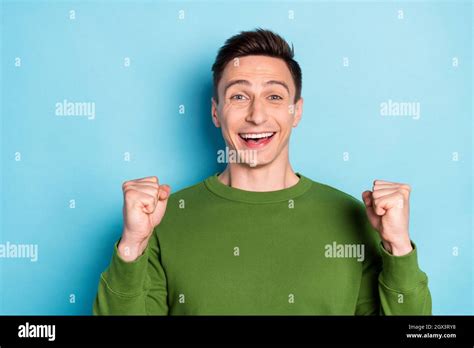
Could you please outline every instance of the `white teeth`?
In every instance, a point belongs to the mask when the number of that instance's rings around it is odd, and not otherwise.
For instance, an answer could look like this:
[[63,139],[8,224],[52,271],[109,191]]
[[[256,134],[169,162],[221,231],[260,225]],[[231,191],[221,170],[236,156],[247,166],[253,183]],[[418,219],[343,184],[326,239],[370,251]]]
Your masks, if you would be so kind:
[[273,132],[268,132],[270,133],[252,133],[244,134],[246,133],[241,133],[240,136],[245,139],[254,139],[265,138],[270,136],[274,134]]

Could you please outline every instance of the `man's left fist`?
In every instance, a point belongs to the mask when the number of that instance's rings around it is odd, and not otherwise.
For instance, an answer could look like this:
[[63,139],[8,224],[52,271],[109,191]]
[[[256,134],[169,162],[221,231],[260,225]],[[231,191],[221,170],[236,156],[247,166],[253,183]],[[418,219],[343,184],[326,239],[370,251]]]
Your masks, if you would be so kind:
[[375,180],[373,186],[373,191],[363,191],[362,198],[365,204],[368,218],[372,226],[379,232],[385,249],[397,257],[409,253],[412,249],[409,234],[409,196],[412,188],[407,184],[397,183],[380,180]]

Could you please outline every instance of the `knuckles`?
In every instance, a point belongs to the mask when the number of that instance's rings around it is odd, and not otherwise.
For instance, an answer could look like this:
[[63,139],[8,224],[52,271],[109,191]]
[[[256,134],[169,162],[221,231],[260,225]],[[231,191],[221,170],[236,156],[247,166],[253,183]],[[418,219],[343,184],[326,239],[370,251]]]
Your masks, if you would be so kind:
[[159,190],[159,186],[157,177],[150,177],[153,178],[153,182],[142,182],[134,180],[124,181],[122,184],[122,190],[124,191],[128,189],[132,186],[136,187],[142,185],[146,186],[147,189],[153,189],[157,191]]
[[[412,190],[411,186],[407,184],[398,184],[394,193],[410,194]],[[372,193],[373,197],[377,198],[380,197],[384,196],[384,194],[380,192],[382,191],[380,190],[384,190],[384,188],[377,188],[375,184],[373,187]]]
[[127,206],[130,207],[137,205],[137,203],[142,203],[149,206],[156,206],[157,202],[156,198],[152,196],[144,194],[138,191],[135,191],[131,190],[131,191],[126,192],[124,201]]
[[[389,197],[389,201],[397,201],[395,202],[402,201],[406,201],[408,197],[406,193],[399,191],[392,193],[391,197]],[[383,202],[387,201],[386,200],[385,196],[380,196],[380,197],[373,199],[373,203],[375,207],[376,207],[380,206]]]
[[411,186],[407,184],[402,184],[400,188],[407,191],[407,192],[411,192]]
[[126,220],[130,215],[139,211],[148,214],[152,214],[158,205],[160,188],[158,178],[156,177],[148,177],[143,179],[129,180],[122,182],[123,198],[123,209],[124,219]]

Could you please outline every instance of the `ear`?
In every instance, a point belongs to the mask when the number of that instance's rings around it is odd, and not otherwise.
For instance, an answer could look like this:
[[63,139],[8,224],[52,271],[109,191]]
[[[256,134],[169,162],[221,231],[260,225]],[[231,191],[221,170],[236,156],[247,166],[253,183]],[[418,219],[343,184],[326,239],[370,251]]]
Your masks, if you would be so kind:
[[302,97],[300,97],[300,98],[294,105],[294,114],[293,116],[294,118],[292,126],[295,127],[298,125],[301,119],[303,111],[303,103],[304,101]]
[[214,98],[212,97],[211,99],[212,105],[211,109],[212,121],[214,123],[215,127],[220,128],[220,123],[218,117],[217,108],[217,104]]

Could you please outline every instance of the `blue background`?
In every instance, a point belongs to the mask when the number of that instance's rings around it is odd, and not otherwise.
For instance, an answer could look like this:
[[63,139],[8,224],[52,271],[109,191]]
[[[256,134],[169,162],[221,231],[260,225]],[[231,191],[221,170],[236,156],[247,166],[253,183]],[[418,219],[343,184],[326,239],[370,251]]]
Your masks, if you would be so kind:
[[[210,119],[212,83],[210,69],[219,47],[232,35],[259,27],[272,29],[294,44],[297,59],[303,70],[304,118],[293,134],[291,144],[292,165],[300,173],[344,191],[360,199],[361,192],[370,188],[374,179],[409,183],[412,187],[410,233],[419,248],[419,265],[428,274],[434,314],[473,314],[472,173],[472,3],[468,1],[430,2],[243,2],[236,4],[214,1],[173,2],[127,1],[115,2],[3,1],[1,9],[1,206],[0,243],[38,244],[39,260],[0,258],[0,314],[90,314],[100,275],[110,261],[113,245],[122,232],[122,181],[154,174],[177,190],[197,182],[223,168],[217,162],[216,151],[224,146]],[[64,100],[96,102],[96,118],[55,116],[55,104]],[[390,100],[421,103],[421,118],[380,116],[380,103]],[[124,161],[124,152],[130,152],[131,161]],[[130,67],[124,66],[124,57],[130,57]],[[15,58],[21,57],[21,67],[15,66]],[[343,66],[343,57],[349,57],[349,66]],[[185,114],[179,114],[179,105],[185,105]],[[21,161],[15,161],[15,152],[21,152]],[[459,66],[453,67],[453,56],[458,58]],[[458,152],[459,160],[453,162],[453,152]],[[70,209],[70,199],[75,199],[76,207]],[[179,11],[184,10],[185,19],[179,19]],[[70,19],[70,10],[75,10],[75,19]],[[289,19],[289,10],[294,10],[294,19]],[[344,160],[343,152],[349,152],[349,160]]]

